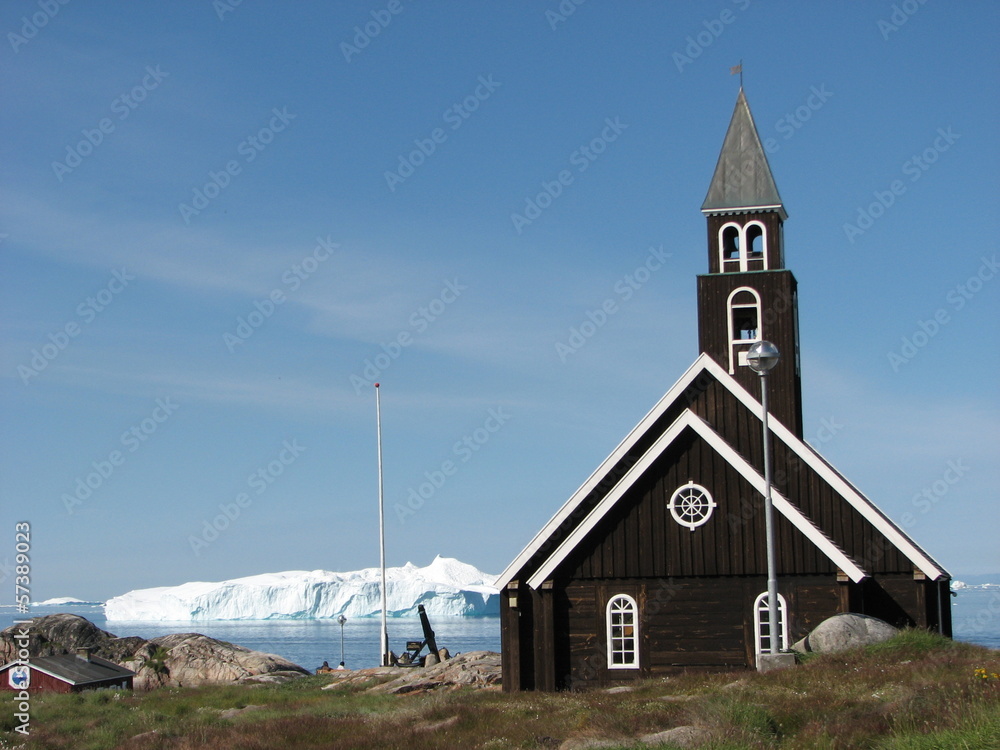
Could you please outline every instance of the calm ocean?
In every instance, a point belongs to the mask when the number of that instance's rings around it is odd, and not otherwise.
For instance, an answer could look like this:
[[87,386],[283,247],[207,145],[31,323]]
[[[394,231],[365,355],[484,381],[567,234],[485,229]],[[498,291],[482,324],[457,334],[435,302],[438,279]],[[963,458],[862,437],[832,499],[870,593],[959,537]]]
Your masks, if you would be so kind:
[[[333,620],[202,621],[188,622],[106,621],[102,606],[79,606],[69,607],[37,607],[29,614],[36,616],[58,612],[70,612],[84,616],[101,628],[120,636],[138,636],[149,638],[170,633],[196,632],[256,650],[279,655],[310,670],[315,670],[324,660],[335,666],[341,659],[341,627]],[[982,588],[959,589],[953,599],[953,625],[956,639],[1000,650],[1000,587]],[[439,647],[447,647],[452,654],[477,650],[500,651],[499,619],[495,617],[439,617],[431,620]],[[379,659],[379,617],[348,620],[343,629],[344,659],[348,667],[354,669],[377,666]],[[404,651],[406,640],[423,640],[419,619],[390,619],[388,625],[390,648],[397,653]],[[12,605],[0,606],[0,627],[8,627],[16,619]]]

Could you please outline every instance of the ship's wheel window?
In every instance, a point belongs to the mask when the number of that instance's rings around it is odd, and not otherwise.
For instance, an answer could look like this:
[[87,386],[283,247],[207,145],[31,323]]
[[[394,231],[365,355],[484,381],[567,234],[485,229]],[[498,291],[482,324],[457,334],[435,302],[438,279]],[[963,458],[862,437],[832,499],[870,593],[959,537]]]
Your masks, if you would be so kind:
[[707,489],[691,481],[674,491],[669,504],[669,509],[674,520],[679,524],[686,527],[693,532],[699,526],[707,522],[711,516],[714,509],[717,505]]

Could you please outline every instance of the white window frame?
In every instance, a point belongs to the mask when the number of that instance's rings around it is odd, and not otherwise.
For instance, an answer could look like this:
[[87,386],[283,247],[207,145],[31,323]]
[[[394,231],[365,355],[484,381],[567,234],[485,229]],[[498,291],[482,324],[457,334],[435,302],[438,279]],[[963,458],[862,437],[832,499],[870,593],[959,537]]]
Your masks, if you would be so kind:
[[[749,268],[749,260],[763,260],[763,270],[768,270],[768,240],[766,227],[760,220],[752,220],[743,225],[733,222],[728,222],[718,229],[718,248],[720,268],[720,272],[747,272]],[[739,254],[733,258],[726,258],[724,236],[728,228],[736,228],[739,247]],[[749,227],[758,227],[761,232],[761,255],[751,258],[750,253],[751,245],[748,241],[748,231]]]
[[[774,653],[770,650],[765,651],[762,646],[762,641],[767,639],[769,649],[771,645],[770,636],[764,636],[763,629],[769,627],[768,608],[768,592],[764,591],[756,598],[753,606],[754,620],[754,637],[755,655],[759,656],[763,653]],[[787,604],[785,599],[779,592],[777,596],[778,602],[778,625],[780,636],[779,652],[787,650],[789,641],[788,630]]]
[[[609,600],[606,606],[606,632],[608,669],[639,669],[639,626],[638,607],[634,598],[626,594],[615,594]],[[626,627],[630,624],[632,628],[631,635],[615,635],[614,627]],[[631,622],[612,623],[614,614],[631,615]],[[616,663],[614,657],[616,653],[627,655],[631,652],[631,660]],[[623,602],[625,607],[612,610],[616,602]],[[632,644],[630,648],[625,648],[625,643],[630,639]],[[616,641],[622,642],[622,646],[616,649]]]
[[[693,532],[697,527],[702,525],[708,521],[717,505],[711,493],[703,486],[691,481],[677,488],[672,495],[668,505],[671,515],[676,522]],[[695,520],[687,520],[682,516],[683,509],[678,507],[678,499],[683,495],[692,490],[700,494],[703,500],[703,514]]]
[[[763,339],[762,324],[762,308],[760,295],[756,290],[748,286],[741,286],[731,292],[727,299],[726,309],[727,317],[727,332],[729,340],[729,374],[734,374],[736,365],[746,366],[745,354],[752,344]],[[733,313],[736,308],[755,308],[757,315],[757,333],[754,339],[734,339],[735,333],[733,322]],[[753,304],[745,303],[733,305],[733,299],[740,293],[745,291],[753,294],[754,300]],[[739,353],[744,356],[737,356],[737,346],[746,346]]]

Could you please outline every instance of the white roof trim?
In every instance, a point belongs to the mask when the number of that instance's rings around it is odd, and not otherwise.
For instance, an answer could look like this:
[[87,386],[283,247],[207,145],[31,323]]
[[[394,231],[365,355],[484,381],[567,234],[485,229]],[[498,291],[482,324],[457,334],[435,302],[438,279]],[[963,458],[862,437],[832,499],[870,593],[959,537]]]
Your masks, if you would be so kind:
[[[495,586],[502,589],[540,549],[565,520],[571,517],[585,497],[602,481],[614,466],[692,382],[706,370],[740,400],[758,419],[762,418],[762,406],[709,356],[703,352],[670,389],[568,500],[497,579]],[[948,573],[926,554],[870,501],[833,468],[817,451],[798,438],[771,414],[768,425],[779,439],[825,480],[867,520],[893,543],[931,580],[949,577]]]
[[705,367],[706,363],[714,363],[707,354],[701,354],[689,368],[611,453],[573,494],[504,571],[498,577],[493,586],[502,589],[517,575],[520,570],[541,548],[562,523],[572,515],[579,505],[625,455],[652,425],[700,373]]
[[[760,493],[764,494],[765,480],[722,437],[688,408],[682,413],[586,517],[563,541],[527,582],[535,590],[548,578],[570,553],[611,509],[630,487],[676,438],[685,429],[692,428],[707,442]],[[772,490],[773,506],[856,583],[868,575],[854,561],[780,493]]]
[[[938,565],[868,499],[854,487],[813,448],[800,439],[771,414],[768,420],[769,426],[777,437],[858,511],[868,521],[897,547],[931,580],[949,577],[946,571]],[[756,400],[713,360],[709,358],[705,366],[761,421],[764,407]]]

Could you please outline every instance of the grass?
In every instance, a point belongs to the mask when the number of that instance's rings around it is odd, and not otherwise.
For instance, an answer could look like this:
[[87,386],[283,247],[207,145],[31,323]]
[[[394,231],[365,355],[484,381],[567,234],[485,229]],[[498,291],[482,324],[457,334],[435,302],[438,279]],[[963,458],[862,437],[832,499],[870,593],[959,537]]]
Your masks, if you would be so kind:
[[[466,689],[394,696],[366,692],[362,686],[320,690],[330,679],[319,675],[282,685],[170,688],[134,695],[106,691],[69,695],[35,695],[31,701],[31,736],[26,743],[9,716],[0,716],[0,748],[106,750],[119,747],[140,750],[269,750],[273,748],[356,748],[422,750],[426,748],[558,748],[567,738],[616,740],[628,748],[640,736],[683,725],[706,727],[712,734],[706,750],[764,749],[803,750],[877,749],[881,750],[1000,749],[1000,675],[1000,652],[947,640],[922,631],[907,631],[885,644],[835,655],[811,655],[793,669],[769,673],[690,674],[641,682],[630,692],[525,693],[508,696],[496,690]],[[227,709],[246,709],[228,719],[221,714]]]

